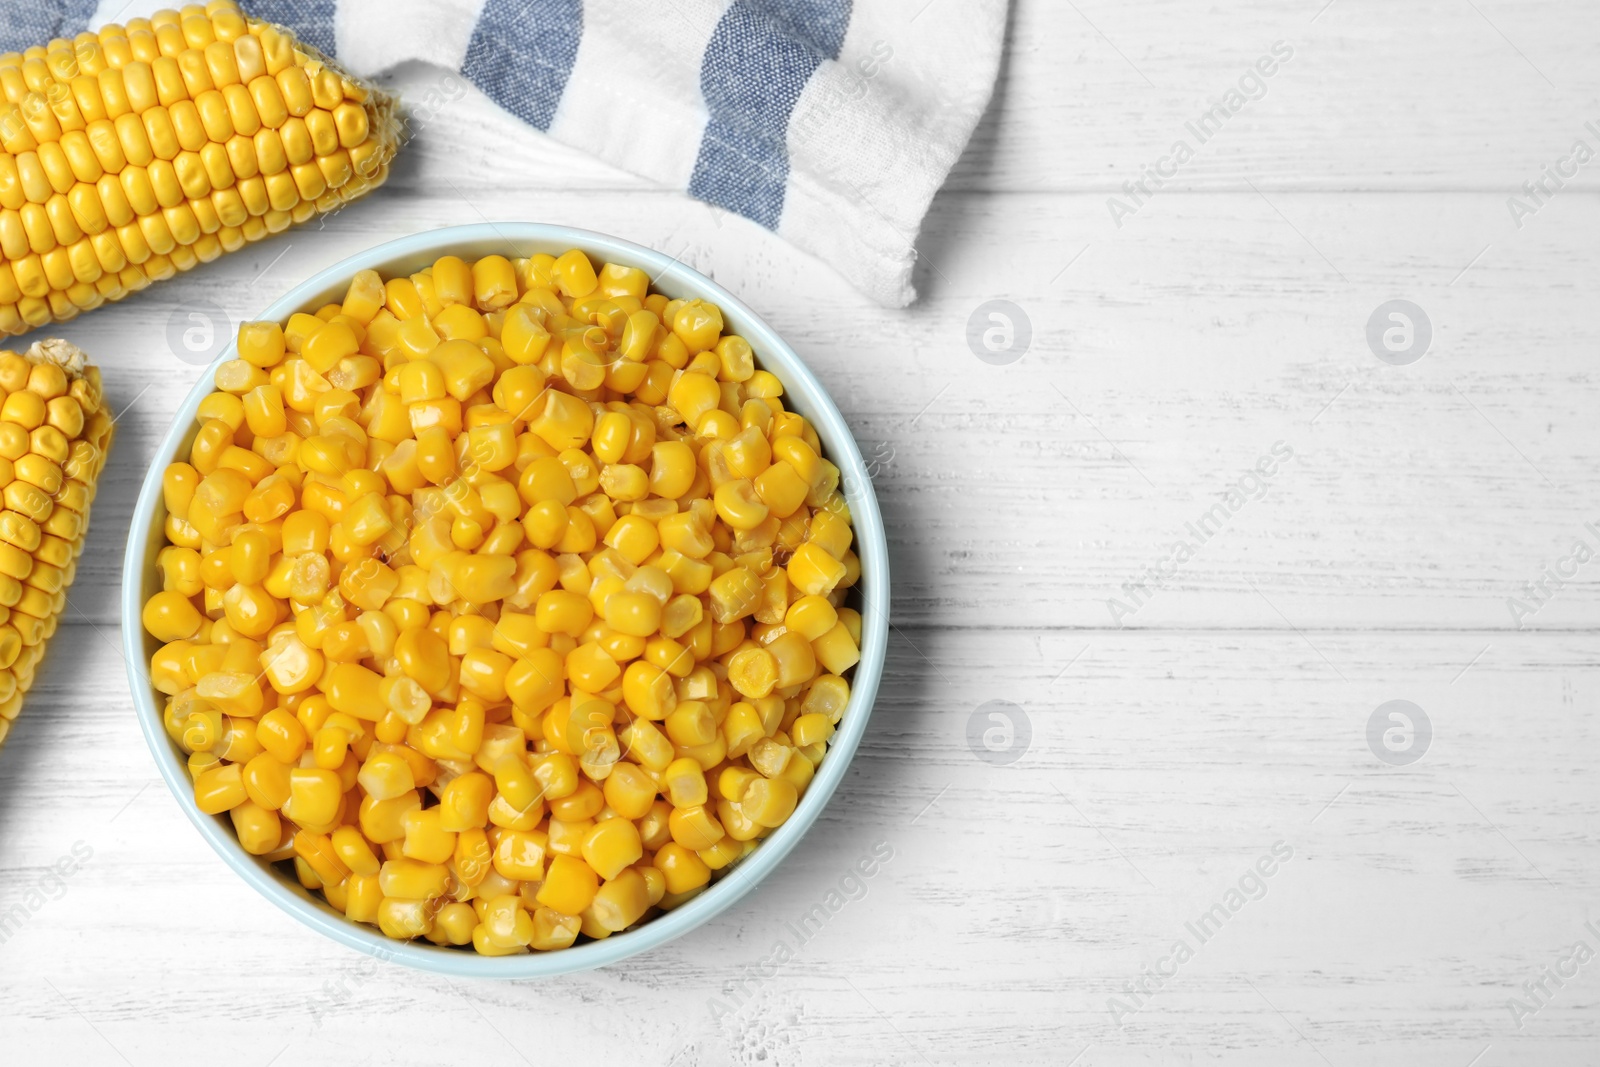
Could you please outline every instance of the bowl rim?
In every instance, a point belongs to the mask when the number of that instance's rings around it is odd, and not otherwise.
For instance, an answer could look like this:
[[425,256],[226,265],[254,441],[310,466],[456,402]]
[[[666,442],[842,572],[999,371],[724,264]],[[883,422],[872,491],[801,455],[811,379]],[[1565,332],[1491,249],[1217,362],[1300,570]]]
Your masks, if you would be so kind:
[[215,366],[235,356],[231,339],[188,393],[151,460],[134,509],[125,552],[122,582],[122,641],[133,702],[147,745],[171,794],[207,843],[241,878],[286,913],[337,942],[377,958],[452,977],[518,979],[549,977],[603,967],[658,947],[701,926],[736,903],[777,867],[816,821],[851,765],[875,702],[886,662],[890,573],[886,538],[871,478],[854,437],[830,395],[800,357],[765,320],[725,288],[673,257],[613,235],[555,224],[523,222],[486,223],[438,228],[387,241],[345,258],[290,289],[255,317],[280,321],[339,290],[358,270],[390,267],[398,261],[443,255],[470,246],[516,253],[521,242],[545,251],[570,248],[647,269],[654,287],[663,285],[711,300],[721,308],[728,323],[751,343],[761,364],[775,373],[819,434],[828,458],[841,468],[841,488],[850,507],[861,570],[862,642],[849,702],[824,759],[794,814],[753,852],[693,900],[630,931],[563,950],[496,957],[419,942],[395,941],[371,926],[352,922],[243,849],[222,817],[203,814],[194,803],[191,779],[164,729],[149,676],[141,613],[151,545],[160,536],[154,522],[161,504],[161,475],[191,431],[199,403],[212,391]]

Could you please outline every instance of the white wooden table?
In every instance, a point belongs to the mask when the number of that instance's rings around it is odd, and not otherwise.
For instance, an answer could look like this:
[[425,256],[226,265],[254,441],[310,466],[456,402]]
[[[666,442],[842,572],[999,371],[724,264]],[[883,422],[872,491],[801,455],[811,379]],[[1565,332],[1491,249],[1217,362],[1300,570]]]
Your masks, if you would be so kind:
[[[0,944],[0,1060],[25,1064],[850,1063],[1497,1065],[1594,1063],[1600,1046],[1600,792],[1599,560],[1586,562],[1531,615],[1507,606],[1580,540],[1600,552],[1600,376],[1595,369],[1599,159],[1516,224],[1506,200],[1582,139],[1600,152],[1599,9],[1573,0],[1223,1],[1020,0],[995,103],[919,237],[921,302],[905,313],[872,308],[825,268],[756,228],[542,142],[474,96],[455,103],[411,145],[386,189],[316,229],[282,236],[64,329],[98,356],[123,421],[66,621],[0,761],[0,910],[32,900],[28,921]],[[722,919],[654,953],[609,970],[539,984],[452,982],[368,961],[296,925],[232,876],[193,832],[157,777],[132,715],[117,635],[118,566],[135,492],[160,434],[198,373],[164,342],[175,309],[208,304],[245,319],[307,274],[385,238],[483,219],[540,219],[607,230],[681,255],[743,295],[793,341],[838,398],[878,474],[895,563],[889,675],[859,756],[822,821],[776,875]],[[1280,39],[1294,55],[1156,194],[1135,205],[1122,191]],[[1008,366],[979,360],[966,341],[969,316],[991,299],[1012,300],[1031,322],[1031,344]],[[1432,328],[1428,350],[1406,366],[1380,361],[1366,339],[1368,318],[1396,297],[1418,304]],[[779,940],[880,841],[894,857],[782,965],[766,966]],[[1432,726],[1397,754],[1369,745],[1368,720],[1389,700],[1412,701]],[[1236,510],[1211,511],[1277,444],[1292,451]],[[93,857],[60,884],[46,873],[78,841]],[[403,92],[424,93],[439,74],[410,68],[392,79]],[[1009,752],[988,701],[1016,710]],[[1178,540],[1197,542],[1192,559],[1170,565]],[[1138,209],[1113,223],[1110,195]],[[1203,545],[1186,530],[1212,513]]]

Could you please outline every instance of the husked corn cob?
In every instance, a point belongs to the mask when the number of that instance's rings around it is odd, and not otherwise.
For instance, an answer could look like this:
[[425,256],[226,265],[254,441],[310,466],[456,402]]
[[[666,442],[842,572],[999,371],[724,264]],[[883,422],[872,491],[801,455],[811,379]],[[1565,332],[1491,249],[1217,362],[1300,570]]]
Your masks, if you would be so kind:
[[285,29],[245,17],[231,0],[215,0],[204,7],[193,5],[0,56],[0,334],[12,334],[66,319],[331,210],[383,183],[398,143],[394,98],[352,79]]
[[36,342],[25,354],[0,350],[0,505],[0,708],[0,744],[4,743],[63,607],[85,537],[90,507],[113,433],[113,423],[102,404],[100,373],[78,348],[60,339]]

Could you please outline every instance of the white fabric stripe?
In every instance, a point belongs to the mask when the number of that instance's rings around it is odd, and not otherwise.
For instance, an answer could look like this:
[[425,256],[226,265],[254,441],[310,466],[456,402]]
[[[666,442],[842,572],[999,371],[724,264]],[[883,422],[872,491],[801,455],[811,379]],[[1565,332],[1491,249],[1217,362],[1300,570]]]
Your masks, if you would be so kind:
[[727,0],[662,0],[646,4],[633,0],[585,0],[584,29],[575,64],[549,133],[558,139],[584,149],[623,168],[675,188],[687,188],[708,116],[700,88],[701,61],[710,35],[726,7]]
[[458,72],[462,64],[485,0],[339,0],[335,17],[338,59],[352,71],[362,75],[373,75],[406,60],[423,60]]
[[[903,306],[913,300],[914,241],[932,198],[965,145],[992,92],[1003,42],[1009,0],[856,0],[839,61],[824,62],[802,93],[788,127],[790,170],[779,234],[834,267],[871,298],[887,306]],[[699,82],[706,44],[731,0],[585,0],[585,26],[574,67],[550,131],[558,140],[585,149],[608,163],[675,188],[688,187],[708,118]],[[459,70],[485,0],[337,0],[335,27],[340,62],[368,77],[411,59]],[[91,26],[148,16],[173,0],[101,0]]]
[[[802,93],[788,127],[790,174],[779,234],[822,257],[876,300],[900,307],[915,297],[911,284],[916,234],[932,198],[963,149],[987,101],[995,79],[1005,29],[1006,0],[976,0],[965,5],[956,17],[940,17],[921,0],[857,6],[838,61],[824,63]],[[953,64],[949,57],[960,55],[967,61]]]

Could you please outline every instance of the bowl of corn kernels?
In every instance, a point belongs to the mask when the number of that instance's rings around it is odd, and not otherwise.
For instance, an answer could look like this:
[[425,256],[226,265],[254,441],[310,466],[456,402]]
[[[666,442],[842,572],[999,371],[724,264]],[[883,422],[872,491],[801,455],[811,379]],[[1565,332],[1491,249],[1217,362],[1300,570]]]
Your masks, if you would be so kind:
[[245,324],[190,394],[160,448],[135,509],[124,572],[123,633],[136,709],[155,760],[179,804],[222,858],[275,904],[337,942],[446,975],[526,978],[600,967],[664,943],[724,911],[772,870],[816,820],[856,751],[881,677],[887,642],[888,552],[868,473],[843,417],[799,357],[747,307],[709,279],[660,253],[605,235],[542,224],[453,227],[384,244],[319,273]]

